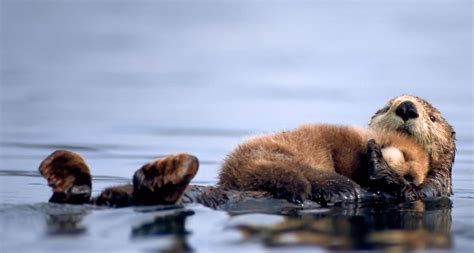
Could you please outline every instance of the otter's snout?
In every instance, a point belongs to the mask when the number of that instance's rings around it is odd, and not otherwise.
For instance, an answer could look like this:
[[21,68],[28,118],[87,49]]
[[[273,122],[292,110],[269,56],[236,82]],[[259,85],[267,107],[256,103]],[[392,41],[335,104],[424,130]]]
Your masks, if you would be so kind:
[[395,113],[405,121],[409,121],[407,120],[412,119],[419,117],[419,115],[416,107],[415,104],[410,101],[404,101],[398,106],[395,112]]

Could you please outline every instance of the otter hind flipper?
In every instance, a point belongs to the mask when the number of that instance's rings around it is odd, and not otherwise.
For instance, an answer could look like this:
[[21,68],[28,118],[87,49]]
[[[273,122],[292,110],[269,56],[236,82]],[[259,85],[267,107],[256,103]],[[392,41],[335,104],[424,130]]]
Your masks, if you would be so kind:
[[178,154],[174,155],[170,155],[155,161],[146,164],[135,172],[133,179],[133,203],[136,205],[147,205],[170,204],[174,204],[178,202],[192,179],[197,173],[199,165],[198,159],[194,156],[187,154]]
[[56,150],[42,161],[39,167],[39,172],[47,181],[49,186],[52,187],[53,194],[49,201],[55,203],[83,204],[89,202],[91,194],[91,176],[90,171],[84,159],[78,154],[74,152],[65,150]]

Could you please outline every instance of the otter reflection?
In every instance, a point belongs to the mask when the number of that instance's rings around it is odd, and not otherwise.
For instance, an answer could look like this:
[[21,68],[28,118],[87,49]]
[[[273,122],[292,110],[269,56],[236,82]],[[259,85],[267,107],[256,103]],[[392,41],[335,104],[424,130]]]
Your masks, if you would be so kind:
[[335,208],[327,212],[312,213],[307,210],[298,213],[298,215],[286,218],[283,222],[267,227],[263,226],[241,225],[236,226],[247,238],[259,238],[266,246],[286,246],[315,245],[337,250],[362,249],[366,250],[375,249],[385,249],[397,251],[432,248],[450,248],[452,244],[451,233],[451,213],[452,203],[448,198],[443,199],[397,204],[372,204],[353,208]]
[[53,209],[47,211],[45,216],[47,228],[46,233],[50,235],[63,235],[67,234],[72,235],[77,235],[82,234],[86,232],[86,227],[82,223],[83,218],[90,212],[87,208],[80,208],[70,207],[72,208],[61,209],[57,210]]
[[132,228],[131,234],[132,238],[138,238],[160,236],[172,236],[172,244],[168,248],[158,250],[161,252],[192,252],[193,250],[189,245],[186,239],[187,234],[189,234],[185,226],[186,220],[188,216],[194,215],[194,211],[190,210],[181,210],[167,214],[161,214],[157,216],[151,221],[142,224],[136,227]]

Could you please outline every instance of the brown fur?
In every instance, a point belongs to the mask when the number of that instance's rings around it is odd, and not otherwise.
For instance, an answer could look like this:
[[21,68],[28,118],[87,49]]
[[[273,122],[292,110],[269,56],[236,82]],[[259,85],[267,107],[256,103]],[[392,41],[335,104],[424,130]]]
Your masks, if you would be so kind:
[[98,197],[90,199],[91,185],[91,175],[89,169],[81,155],[72,151],[58,150],[49,155],[41,164],[39,168],[40,173],[48,180],[48,185],[53,188],[53,195],[49,202],[77,204],[91,203],[91,204],[117,207],[121,207],[133,205],[142,205],[173,204],[179,201],[190,181],[196,175],[199,165],[197,158],[188,154],[182,154],[170,155],[146,164],[136,171],[133,180],[133,184],[110,187],[103,190]]
[[49,202],[66,203],[83,203],[88,201],[91,195],[91,177],[89,169],[84,159],[78,154],[70,151],[62,150],[57,150],[43,160],[39,167],[40,174],[47,179],[48,185],[53,188],[53,194]]
[[119,207],[125,207],[130,206],[134,204],[133,197],[133,185],[131,184],[109,187],[103,190],[100,195],[91,199],[90,203],[94,205],[102,206]]
[[[184,202],[196,201],[212,207],[218,207],[229,201],[237,201],[248,198],[267,198],[271,195],[293,200],[310,198],[321,203],[349,198],[357,198],[362,190],[359,185],[367,185],[373,190],[380,190],[404,199],[416,199],[437,196],[449,196],[451,192],[451,169],[455,154],[455,134],[452,128],[434,107],[422,99],[414,96],[399,96],[389,101],[385,107],[376,112],[369,124],[372,130],[324,125],[309,125],[290,132],[284,132],[276,135],[256,138],[240,146],[227,158],[220,176],[219,188],[194,186],[187,186],[198,170],[198,162],[196,157],[186,154],[171,155],[145,165],[134,174],[134,184],[107,188],[96,198],[92,199],[92,204],[112,206],[121,206],[149,204],[170,204],[179,202],[185,190]],[[60,150],[54,152],[41,163],[39,170],[54,190],[50,202],[82,204],[89,202],[91,187],[91,178],[89,169],[81,155],[68,151]],[[405,121],[396,114],[397,107],[404,101],[410,101],[416,106],[419,116]],[[243,189],[258,190],[254,191],[238,192]]]
[[[394,98],[389,101],[385,107],[377,111],[369,123],[369,127],[376,130],[380,129],[402,133],[415,139],[425,150],[428,154],[430,167],[427,177],[421,185],[417,186],[413,186],[400,183],[400,193],[402,197],[412,199],[441,196],[448,196],[452,194],[452,189],[451,170],[455,157],[456,148],[455,143],[455,132],[452,126],[442,117],[440,112],[429,103],[421,98],[407,95]],[[410,101],[415,105],[420,117],[404,121],[395,113],[398,106],[405,101]],[[384,171],[379,178],[386,178],[390,177],[390,180],[401,181],[397,176],[392,174],[388,171]]]
[[[295,130],[254,138],[241,145],[227,157],[220,173],[219,187],[226,190],[254,190],[268,191],[276,197],[292,200],[304,200],[309,198],[319,202],[330,201],[322,194],[330,197],[334,194],[349,187],[358,188],[356,184],[350,183],[349,178],[361,185],[368,185],[368,167],[367,144],[369,140],[374,138],[382,146],[382,150],[394,149],[401,155],[390,157],[389,164],[394,170],[402,176],[410,175],[418,185],[423,181],[428,169],[428,159],[425,151],[409,137],[395,132],[373,131],[367,129],[329,125],[305,125]],[[393,151],[386,153],[392,155]]]
[[178,154],[174,155],[171,155],[144,165],[144,166],[135,172],[133,179],[133,196],[134,204],[141,205],[173,204],[179,201],[187,186],[192,179],[197,173],[199,165],[198,159],[194,156],[187,154]]

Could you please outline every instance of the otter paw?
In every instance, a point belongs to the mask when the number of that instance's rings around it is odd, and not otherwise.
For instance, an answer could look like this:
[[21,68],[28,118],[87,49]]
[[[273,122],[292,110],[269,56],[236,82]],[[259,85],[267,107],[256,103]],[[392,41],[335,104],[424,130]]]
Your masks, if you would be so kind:
[[311,199],[312,200],[323,206],[326,206],[330,203],[334,203],[346,201],[355,201],[361,198],[361,195],[363,191],[361,187],[356,183],[352,180],[348,178],[338,174],[334,174],[318,178],[319,179],[313,182],[313,186],[312,190]]
[[178,154],[174,155],[170,155],[161,159],[146,164],[141,168],[135,172],[133,179],[133,202],[137,205],[175,204],[180,198],[189,183],[196,174],[198,170],[199,164],[198,159],[194,156],[187,154]]
[[91,175],[88,167],[83,158],[79,154],[65,150],[59,150],[55,151],[43,160],[39,167],[39,172],[47,181],[49,186],[52,187],[53,194],[49,201],[56,203],[85,204],[89,202],[91,194]]
[[387,162],[384,160],[380,145],[375,142],[376,141],[372,139],[368,141],[367,148],[367,152],[369,159],[369,164],[368,169],[369,175],[369,179],[373,181],[386,181],[386,183],[392,184],[398,182],[400,177],[395,171],[391,169]]
[[400,196],[404,199],[407,200],[411,201],[416,200],[421,198],[419,192],[418,194],[417,188],[409,184],[407,184],[402,188]]
[[305,181],[292,181],[294,182],[289,182],[286,184],[281,185],[281,187],[278,187],[272,190],[273,194],[274,197],[280,199],[285,199],[289,201],[290,202],[298,204],[302,203],[308,198],[310,186],[309,182]]
[[274,198],[284,199],[294,203],[301,203],[308,198],[311,190],[311,184],[308,178],[305,177],[300,171],[288,169],[288,165],[272,163],[264,163],[254,169],[247,179],[243,181],[244,185],[235,189],[247,191],[265,191],[271,193]]
[[376,192],[382,192],[387,193],[393,196],[398,198],[413,197],[414,191],[409,182],[400,175],[390,168],[390,167],[384,159],[382,154],[381,147],[374,141],[376,140],[370,139],[367,145],[367,152],[369,159],[369,164],[368,168],[369,176],[369,190]]
[[372,181],[373,180],[381,176],[379,175],[385,171],[391,171],[389,166],[383,157],[382,151],[380,146],[374,139],[370,139],[368,142],[367,147],[367,152],[369,160],[369,177]]

